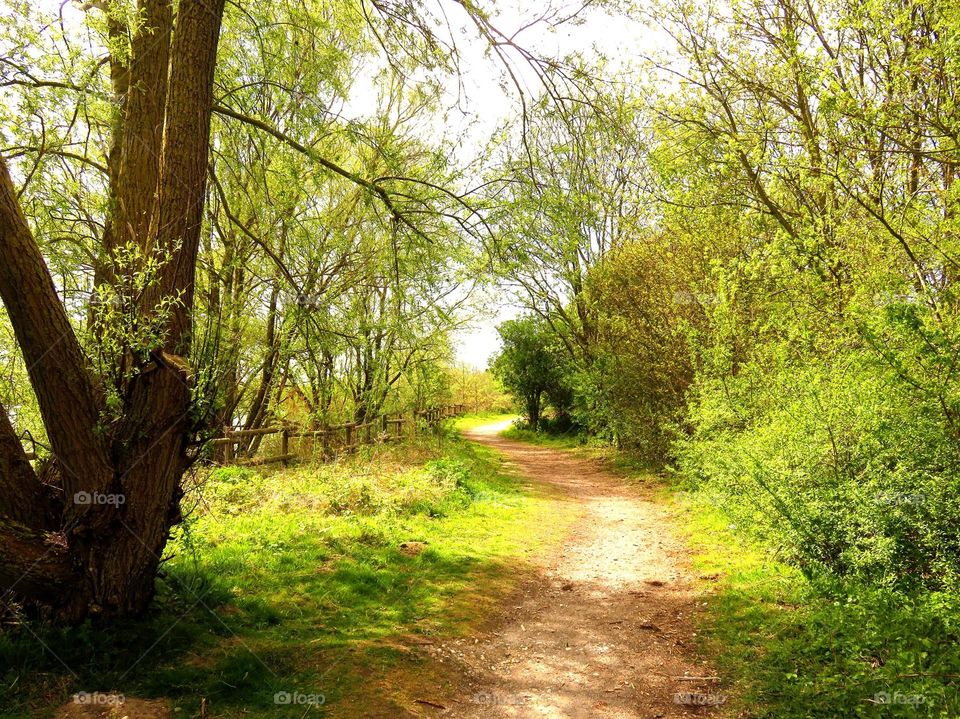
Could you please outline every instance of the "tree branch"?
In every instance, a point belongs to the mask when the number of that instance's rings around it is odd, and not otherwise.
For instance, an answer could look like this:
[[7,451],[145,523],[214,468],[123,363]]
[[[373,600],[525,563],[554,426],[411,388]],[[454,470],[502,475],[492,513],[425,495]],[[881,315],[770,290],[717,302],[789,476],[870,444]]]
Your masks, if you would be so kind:
[[403,222],[420,234],[417,229],[404,220],[401,213],[397,209],[385,188],[360,176],[325,158],[314,149],[304,145],[280,130],[265,122],[254,117],[239,112],[219,104],[215,104],[212,110],[218,114],[235,119],[255,127],[281,141],[330,171],[364,188],[377,196],[389,210],[394,219]]

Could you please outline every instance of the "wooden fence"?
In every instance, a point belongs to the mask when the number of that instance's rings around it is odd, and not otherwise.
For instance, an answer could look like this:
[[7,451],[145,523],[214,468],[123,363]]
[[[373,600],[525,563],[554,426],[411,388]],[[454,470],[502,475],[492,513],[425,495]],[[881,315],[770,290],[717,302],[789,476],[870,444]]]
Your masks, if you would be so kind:
[[[306,430],[290,424],[248,430],[225,427],[222,436],[211,441],[215,447],[222,447],[222,464],[240,464],[251,466],[280,462],[284,465],[303,456],[305,445],[311,447],[311,453],[316,455],[318,443],[320,457],[325,461],[341,454],[356,452],[360,446],[401,439],[404,435],[404,426],[411,422],[415,432],[418,419],[433,427],[444,419],[463,414],[464,404],[453,404],[414,412],[412,423],[410,417],[385,415],[363,423],[348,423],[311,430]],[[255,439],[271,435],[279,435],[279,453],[273,456],[257,457],[243,457],[239,447]],[[299,451],[291,451],[291,440],[297,441]]]

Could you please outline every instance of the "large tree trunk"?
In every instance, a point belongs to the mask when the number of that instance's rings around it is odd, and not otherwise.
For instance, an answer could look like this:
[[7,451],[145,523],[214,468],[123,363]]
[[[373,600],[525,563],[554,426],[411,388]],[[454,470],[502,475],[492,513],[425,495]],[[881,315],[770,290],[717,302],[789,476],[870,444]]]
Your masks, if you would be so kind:
[[109,413],[102,388],[80,346],[22,210],[5,164],[0,163],[0,293],[27,365],[54,456],[41,477],[30,467],[4,413],[0,427],[0,591],[28,605],[45,605],[66,621],[141,612],[153,596],[155,577],[171,527],[179,520],[180,482],[190,460],[188,449],[196,428],[191,417],[191,375],[183,358],[190,350],[194,281],[204,200],[214,68],[224,0],[180,0],[174,26],[171,0],[142,0],[140,34],[134,39],[129,67],[129,92],[110,167],[119,168],[113,177],[114,216],[104,239],[104,252],[131,241],[147,253],[156,249],[169,257],[156,284],[140,297],[139,312],[151,315],[163,298],[180,297],[167,319],[164,345],[143,351],[133,347],[121,361],[132,363],[134,372],[121,388],[122,409]]

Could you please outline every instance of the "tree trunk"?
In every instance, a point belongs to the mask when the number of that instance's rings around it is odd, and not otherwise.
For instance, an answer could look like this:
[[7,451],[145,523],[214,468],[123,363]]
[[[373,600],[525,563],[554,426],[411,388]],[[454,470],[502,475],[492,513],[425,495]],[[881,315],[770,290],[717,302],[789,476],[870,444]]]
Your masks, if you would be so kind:
[[537,431],[539,426],[540,416],[541,394],[539,391],[528,396],[527,401],[527,414],[530,427],[533,431]]
[[111,236],[104,238],[105,250],[120,237],[148,252],[158,248],[169,257],[157,283],[140,298],[139,312],[149,316],[164,297],[180,297],[167,322],[164,346],[130,352],[135,372],[121,390],[121,411],[108,410],[102,388],[81,348],[38,247],[20,207],[6,165],[0,162],[0,293],[27,365],[54,457],[39,476],[28,463],[4,413],[0,427],[0,590],[27,605],[51,607],[56,615],[68,622],[142,612],[153,596],[155,577],[171,527],[179,521],[180,481],[190,461],[188,450],[196,428],[191,417],[191,373],[182,357],[189,354],[194,281],[204,200],[214,67],[224,0],[181,0],[174,25],[170,0],[141,0],[141,34],[133,41],[128,86],[139,89],[128,98],[111,198],[117,198]]

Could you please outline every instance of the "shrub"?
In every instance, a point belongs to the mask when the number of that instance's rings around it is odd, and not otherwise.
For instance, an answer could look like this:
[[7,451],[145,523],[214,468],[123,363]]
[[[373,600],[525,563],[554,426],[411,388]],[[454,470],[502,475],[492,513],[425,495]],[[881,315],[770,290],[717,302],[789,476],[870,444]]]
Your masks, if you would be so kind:
[[689,411],[694,433],[676,446],[681,470],[719,502],[740,526],[755,533],[809,573],[822,568],[839,575],[852,575],[876,584],[906,588],[955,586],[960,570],[960,463],[955,442],[935,402],[918,397],[914,390],[862,352],[837,358],[832,362],[786,363],[772,373],[769,364],[747,366],[735,379],[701,381],[696,387]]

